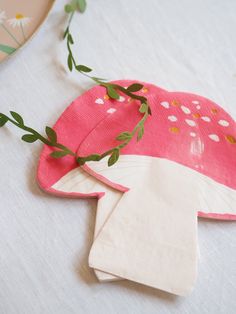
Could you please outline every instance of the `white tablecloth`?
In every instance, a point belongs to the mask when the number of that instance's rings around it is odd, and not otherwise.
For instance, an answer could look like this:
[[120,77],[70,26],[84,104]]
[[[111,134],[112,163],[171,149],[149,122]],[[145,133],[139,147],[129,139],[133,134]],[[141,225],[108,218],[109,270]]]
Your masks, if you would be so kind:
[[[199,219],[199,241],[200,255],[198,277],[193,293],[185,298],[178,297],[127,281],[102,284],[98,283],[87,262],[88,253],[92,242],[96,208],[96,201],[60,199],[47,195],[39,189],[35,180],[35,175],[41,144],[27,144],[20,141],[21,132],[11,126],[0,130],[0,314],[70,314],[74,313],[99,314],[180,313],[201,314],[236,313],[236,222],[221,222]],[[96,74],[110,79],[133,78],[154,83],[169,90],[188,91],[203,95],[220,104],[236,118],[236,4],[235,0],[128,0],[88,0],[88,9],[84,15],[76,15],[72,28],[76,43],[74,50],[80,62],[96,69]],[[45,125],[52,125],[66,106],[86,89],[92,86],[91,82],[77,74],[71,75],[66,70],[66,43],[59,40],[65,26],[64,1],[58,0],[42,28],[29,44],[8,61],[0,66],[0,111],[7,113],[10,109],[22,113],[27,123],[42,131]]]

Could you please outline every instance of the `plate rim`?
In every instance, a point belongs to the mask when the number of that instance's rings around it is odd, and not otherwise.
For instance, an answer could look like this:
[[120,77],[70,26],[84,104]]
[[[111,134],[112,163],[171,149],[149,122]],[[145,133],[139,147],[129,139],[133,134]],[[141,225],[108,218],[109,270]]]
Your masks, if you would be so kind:
[[0,66],[6,62],[19,51],[21,51],[34,37],[38,32],[48,17],[53,8],[56,1],[57,0],[50,0],[49,8],[48,9],[42,20],[31,35],[30,35],[24,43],[12,53],[8,55],[1,61],[0,62]]

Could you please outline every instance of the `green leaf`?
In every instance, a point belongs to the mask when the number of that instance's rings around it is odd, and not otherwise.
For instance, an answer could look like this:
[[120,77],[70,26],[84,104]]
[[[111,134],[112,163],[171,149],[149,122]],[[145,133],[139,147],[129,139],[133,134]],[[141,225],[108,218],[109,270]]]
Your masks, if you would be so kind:
[[10,113],[16,122],[18,122],[19,125],[22,126],[24,125],[24,122],[22,117],[17,113],[13,111],[10,111]]
[[45,129],[47,135],[52,144],[56,144],[57,142],[57,135],[55,131],[51,128],[47,126]]
[[70,53],[68,56],[67,62],[69,70],[72,71],[73,67],[72,58]]
[[148,114],[151,115],[152,115],[152,112],[150,106],[148,106]]
[[27,135],[23,135],[21,139],[26,142],[28,143],[32,143],[38,140],[38,137],[36,135],[32,134],[25,134]]
[[136,92],[142,89],[143,87],[143,85],[138,83],[135,83],[133,84],[129,86],[128,86],[127,90],[130,92]]
[[82,65],[77,65],[76,68],[78,71],[84,72],[88,73],[92,71],[92,69],[86,66]]
[[79,11],[82,13],[86,10],[86,0],[77,0],[78,6]]
[[107,88],[107,92],[109,96],[113,99],[119,99],[120,96],[119,95],[114,88],[110,85],[108,85]]
[[66,4],[64,8],[64,9],[66,13],[70,13],[75,10],[73,9],[72,5],[68,4]]
[[98,81],[107,81],[107,79],[98,77],[91,77],[93,80]]
[[120,150],[118,149],[114,149],[113,152],[109,158],[108,163],[108,165],[109,167],[113,165],[118,161],[120,153]]
[[141,113],[145,113],[147,111],[148,107],[147,103],[143,102],[145,103],[142,103],[139,109],[140,114]]
[[0,51],[1,51],[9,55],[16,51],[16,48],[11,47],[6,45],[0,44]]
[[116,137],[116,140],[120,141],[124,141],[132,138],[132,134],[129,132],[124,132],[120,134]]
[[0,113],[0,127],[2,127],[7,123],[8,119],[5,115],[1,115]]
[[98,154],[91,154],[93,155],[89,155],[86,159],[86,161],[99,161],[101,156]]
[[137,141],[140,141],[142,138],[144,134],[144,126],[142,125],[139,129],[137,139]]
[[55,151],[50,154],[51,157],[56,158],[56,159],[61,158],[69,154],[69,152],[65,150],[61,151]]
[[69,32],[68,35],[68,40],[70,44],[74,44],[73,38],[71,34]]
[[78,156],[77,161],[80,165],[84,165],[86,163],[84,162],[91,161],[99,161],[101,158],[102,157],[98,154],[94,154],[84,157],[79,157]]
[[69,31],[69,27],[67,27],[63,35],[63,38],[64,40],[67,35]]
[[70,3],[71,8],[72,6],[72,11],[76,11],[78,8],[78,0],[72,0]]

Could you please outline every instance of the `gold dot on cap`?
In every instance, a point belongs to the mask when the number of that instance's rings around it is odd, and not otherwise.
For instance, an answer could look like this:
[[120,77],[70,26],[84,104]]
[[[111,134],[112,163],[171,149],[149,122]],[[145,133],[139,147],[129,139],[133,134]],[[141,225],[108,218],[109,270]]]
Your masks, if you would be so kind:
[[193,118],[198,119],[202,116],[198,113],[194,113],[196,114],[192,114]]
[[175,100],[173,100],[172,102],[171,100],[171,105],[177,107],[181,106],[180,105],[179,101]]
[[236,138],[234,136],[230,135],[225,135],[226,140],[231,144],[236,144]]
[[219,111],[215,108],[212,108],[211,111],[212,114],[217,114],[218,112]]
[[107,100],[111,99],[110,98],[107,94],[105,96],[104,94],[104,99]]
[[144,87],[143,86],[142,91],[143,93],[147,93],[149,91],[148,88]]
[[171,133],[178,134],[180,131],[181,130],[177,127],[170,127],[169,130]]

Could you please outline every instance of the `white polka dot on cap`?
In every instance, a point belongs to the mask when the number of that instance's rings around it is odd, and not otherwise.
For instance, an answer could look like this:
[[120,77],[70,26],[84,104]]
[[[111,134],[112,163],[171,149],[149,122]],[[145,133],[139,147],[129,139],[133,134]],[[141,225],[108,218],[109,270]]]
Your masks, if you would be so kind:
[[209,137],[212,141],[217,142],[221,141],[220,140],[219,136],[215,134],[210,134]]
[[172,122],[176,122],[178,120],[176,116],[172,115],[170,116],[168,116],[168,120]]
[[161,106],[167,109],[169,109],[170,106],[168,102],[166,101],[162,101],[160,104]]
[[220,125],[224,127],[228,127],[229,126],[229,122],[225,120],[220,120],[218,121],[219,125]]
[[181,107],[182,111],[186,114],[190,114],[191,112],[191,110],[185,106],[182,105]]

